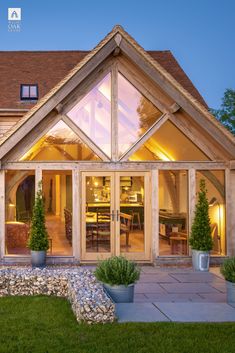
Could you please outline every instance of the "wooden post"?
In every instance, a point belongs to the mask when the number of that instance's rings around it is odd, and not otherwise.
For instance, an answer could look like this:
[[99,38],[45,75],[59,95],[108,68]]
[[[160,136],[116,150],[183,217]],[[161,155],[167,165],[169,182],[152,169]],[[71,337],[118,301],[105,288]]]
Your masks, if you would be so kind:
[[111,140],[112,158],[114,161],[118,160],[118,70],[117,65],[113,65],[112,69],[111,92]]
[[151,199],[152,205],[152,255],[153,261],[155,260],[158,255],[159,257],[159,192],[158,194],[159,186],[159,174],[158,170],[152,170],[151,175],[151,189],[152,201]]
[[5,173],[2,169],[0,172],[0,259],[2,259],[5,254]]
[[234,202],[235,198],[235,170],[232,170],[226,169],[225,173],[225,177],[226,199],[226,205],[225,209],[226,213],[226,245],[227,255],[230,256],[234,256],[235,254],[235,206]]
[[76,260],[80,260],[80,255],[81,237],[80,214],[81,216],[81,205],[80,184],[80,177],[79,179],[80,174],[78,169],[73,169],[72,174],[72,193],[73,197],[72,206],[73,207],[72,212],[73,215],[72,220],[72,236],[73,256],[74,256]]
[[41,166],[37,166],[35,170],[35,197],[36,197],[38,189],[38,185],[41,180],[42,182],[42,170]]
[[[188,186],[189,184],[188,191],[188,221],[189,219],[188,226],[188,238],[191,232],[191,229],[194,217],[195,208],[196,200],[196,170],[192,168],[193,169],[189,169],[188,174]],[[189,247],[189,255],[191,255],[191,250]]]

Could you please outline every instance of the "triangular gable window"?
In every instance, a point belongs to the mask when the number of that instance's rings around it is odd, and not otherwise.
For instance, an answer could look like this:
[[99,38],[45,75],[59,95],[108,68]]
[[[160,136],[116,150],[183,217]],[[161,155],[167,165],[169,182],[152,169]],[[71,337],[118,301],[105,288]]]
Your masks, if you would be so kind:
[[111,73],[105,76],[103,80],[90,90],[88,94],[75,105],[67,114],[70,119],[102,150],[108,157],[111,157]]
[[146,131],[161,117],[163,113],[157,108],[145,97],[122,75],[118,72],[118,154],[119,158],[137,141],[141,138]]
[[44,136],[40,138],[30,150],[19,160],[24,161],[65,161],[69,160],[96,161],[101,159],[85,144],[84,144],[78,136],[61,120],[52,127]]
[[117,145],[117,153],[118,159],[139,140],[148,129],[162,116],[162,112],[157,108],[132,85],[122,74],[118,73],[117,78],[118,88],[117,92],[118,98],[116,109],[117,109],[117,123],[118,133],[113,135],[116,141],[111,139],[111,84],[111,73],[109,73],[78,102],[67,114],[67,115],[89,138],[95,144],[109,157],[114,157],[110,155],[115,149]]
[[129,157],[129,161],[154,161],[158,160],[167,161],[198,161],[209,160],[209,158],[187,137],[171,122],[168,120],[136,151]]

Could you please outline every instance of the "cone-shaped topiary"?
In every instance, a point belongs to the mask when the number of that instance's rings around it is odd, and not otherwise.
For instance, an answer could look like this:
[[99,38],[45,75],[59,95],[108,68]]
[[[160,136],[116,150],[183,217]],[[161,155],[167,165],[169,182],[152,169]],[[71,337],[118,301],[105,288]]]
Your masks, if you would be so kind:
[[39,182],[38,187],[38,189],[33,209],[32,222],[32,224],[30,230],[30,235],[28,243],[28,246],[31,250],[36,251],[44,251],[48,250],[49,246],[48,235],[45,224],[45,215],[44,202],[42,192],[42,184],[43,183]]
[[198,201],[196,205],[194,220],[192,225],[191,234],[189,241],[190,246],[195,250],[204,251],[210,251],[213,246],[213,241],[211,236],[211,232],[209,212],[209,205],[206,194],[207,194],[205,180],[201,179],[200,182],[200,190],[198,194]]

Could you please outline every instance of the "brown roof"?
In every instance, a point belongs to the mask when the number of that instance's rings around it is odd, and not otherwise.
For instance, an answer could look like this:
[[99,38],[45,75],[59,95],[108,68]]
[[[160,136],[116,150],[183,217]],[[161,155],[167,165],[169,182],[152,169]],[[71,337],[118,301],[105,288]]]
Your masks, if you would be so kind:
[[[10,52],[6,51],[0,51],[0,109],[24,109],[31,108],[34,104],[20,101],[20,84],[37,83],[39,86],[39,98],[41,98],[47,93],[73,69],[86,55],[89,51],[14,51]],[[148,53],[169,73],[195,98],[207,108],[207,105],[204,100],[176,60],[170,51],[149,51]]]

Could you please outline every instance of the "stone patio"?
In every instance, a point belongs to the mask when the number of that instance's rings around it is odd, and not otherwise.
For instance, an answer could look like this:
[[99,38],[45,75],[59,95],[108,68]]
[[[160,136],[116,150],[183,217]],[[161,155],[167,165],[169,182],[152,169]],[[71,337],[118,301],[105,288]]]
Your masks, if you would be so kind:
[[159,268],[148,266],[143,266],[140,279],[135,288],[135,296],[133,304],[116,304],[116,313],[119,318],[119,322],[130,321],[140,321],[144,322],[163,321],[194,322],[205,322],[209,321],[214,322],[235,321],[235,308],[226,303],[226,284],[219,271],[219,268],[211,268],[210,273],[196,272],[189,268]]

